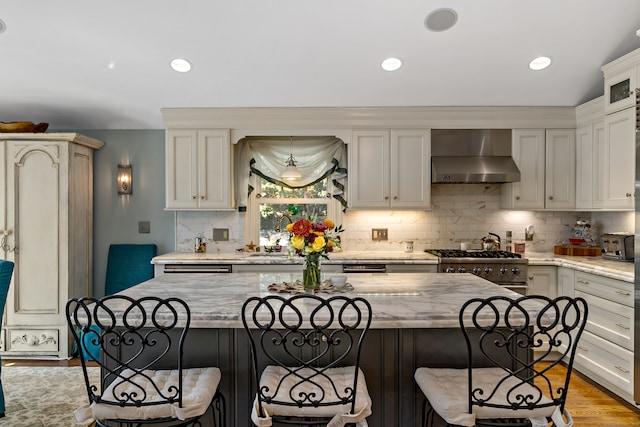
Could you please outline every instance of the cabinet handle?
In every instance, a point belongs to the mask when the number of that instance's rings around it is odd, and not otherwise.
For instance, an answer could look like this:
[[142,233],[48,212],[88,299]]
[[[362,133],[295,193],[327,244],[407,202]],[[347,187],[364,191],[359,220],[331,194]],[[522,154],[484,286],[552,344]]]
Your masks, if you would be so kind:
[[618,323],[615,323],[615,325],[623,329],[628,330],[630,329],[630,327],[626,325]]
[[529,276],[528,278],[529,280],[533,280],[535,278],[533,276]]
[[615,365],[614,367],[618,370],[626,374],[628,374],[630,371],[629,370],[619,366]]
[[15,247],[12,248],[7,242],[7,238],[12,232],[9,230],[3,230],[2,233],[2,237],[0,240],[0,247],[3,251],[7,252],[11,252],[15,251]]
[[192,195],[192,200],[195,200],[196,198],[196,196],[194,195]]
[[390,197],[386,196],[385,195],[384,200],[388,200],[389,198]]
[[586,284],[588,285],[589,283],[590,282],[580,279],[579,280],[578,278],[577,283]]
[[520,196],[516,196],[515,198],[516,200],[520,200]]
[[549,200],[553,200],[553,196],[549,196]]
[[632,193],[627,192],[626,195],[626,197],[631,197],[632,195]]
[[589,351],[588,348],[578,345],[578,349],[580,349],[582,351],[587,352]]
[[398,200],[398,196],[394,196],[393,200],[394,198],[394,200]]
[[203,200],[206,198],[204,196],[200,196],[200,199]]
[[622,295],[626,296],[630,296],[631,294],[628,292],[620,290],[615,290],[616,293]]

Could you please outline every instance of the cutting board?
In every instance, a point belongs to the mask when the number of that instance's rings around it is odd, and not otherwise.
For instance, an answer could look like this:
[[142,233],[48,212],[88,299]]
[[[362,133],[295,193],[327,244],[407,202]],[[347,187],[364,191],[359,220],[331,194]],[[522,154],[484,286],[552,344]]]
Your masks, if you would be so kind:
[[575,246],[555,245],[554,248],[554,254],[562,255],[577,256],[601,256],[601,248],[596,246],[587,247],[579,246]]

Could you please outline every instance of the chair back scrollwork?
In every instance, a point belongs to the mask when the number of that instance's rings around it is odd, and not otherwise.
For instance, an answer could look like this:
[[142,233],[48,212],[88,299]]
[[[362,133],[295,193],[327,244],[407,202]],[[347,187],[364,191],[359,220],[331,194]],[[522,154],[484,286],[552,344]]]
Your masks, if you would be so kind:
[[[496,379],[491,389],[479,388],[474,385],[474,369],[469,367],[469,412],[475,406],[505,409],[533,409],[541,407],[559,406],[562,412],[564,407],[578,341],[585,327],[588,311],[585,299],[562,296],[554,299],[543,296],[525,296],[514,299],[502,296],[488,298],[474,298],[465,303],[460,312],[459,320],[468,348],[468,367],[477,366],[479,362],[484,366],[500,368],[503,375]],[[551,379],[550,370],[560,363],[566,364],[566,375],[559,384]]]
[[[98,360],[88,362],[95,363],[101,368],[100,384],[92,383],[86,370],[87,364],[83,350],[79,352],[90,402],[119,406],[148,406],[175,403],[182,408],[182,369],[183,345],[190,323],[190,310],[185,302],[177,298],[160,298],[152,296],[136,299],[121,295],[112,295],[101,298],[87,297],[70,299],[66,306],[67,321],[74,339],[79,349],[86,349],[91,346],[99,347],[101,356]],[[162,388],[156,385],[156,379],[149,376],[148,371],[159,369],[178,369],[178,385]],[[156,395],[151,400],[149,390],[153,390]],[[101,394],[110,389],[109,396]],[[148,385],[143,388],[140,383]]]
[[[257,399],[262,413],[262,403],[306,407],[315,407],[337,405],[355,405],[358,375],[353,375],[353,383],[343,388],[339,387],[327,373],[329,369],[345,366],[353,367],[358,372],[363,339],[371,324],[371,307],[365,299],[359,297],[351,298],[342,295],[325,298],[314,295],[298,294],[287,298],[279,295],[249,298],[242,306],[242,319],[250,341],[256,384],[260,384],[260,372],[268,365],[277,367],[282,373],[277,384],[264,384],[258,388]],[[282,398],[281,390],[287,390],[286,397]]]

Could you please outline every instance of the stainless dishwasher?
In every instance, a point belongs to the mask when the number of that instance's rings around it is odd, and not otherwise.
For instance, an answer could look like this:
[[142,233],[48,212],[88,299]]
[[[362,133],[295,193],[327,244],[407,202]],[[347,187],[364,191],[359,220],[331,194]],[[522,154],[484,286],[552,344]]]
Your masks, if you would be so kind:
[[387,269],[385,264],[343,264],[343,273],[386,273]]

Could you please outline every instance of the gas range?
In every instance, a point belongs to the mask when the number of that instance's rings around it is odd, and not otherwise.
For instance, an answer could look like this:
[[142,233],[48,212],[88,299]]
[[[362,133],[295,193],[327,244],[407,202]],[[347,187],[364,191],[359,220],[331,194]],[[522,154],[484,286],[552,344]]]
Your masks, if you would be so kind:
[[447,273],[471,273],[500,285],[505,286],[522,293],[526,292],[526,285],[528,260],[524,258],[518,253],[504,251],[462,250],[436,249],[428,249],[424,251],[439,257],[438,272]]

